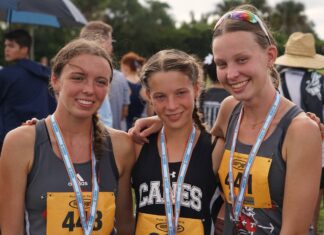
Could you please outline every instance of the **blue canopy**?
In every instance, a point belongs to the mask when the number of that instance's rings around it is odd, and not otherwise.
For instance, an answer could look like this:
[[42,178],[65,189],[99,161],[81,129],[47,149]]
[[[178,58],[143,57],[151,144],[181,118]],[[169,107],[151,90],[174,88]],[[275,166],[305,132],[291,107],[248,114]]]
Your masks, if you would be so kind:
[[0,0],[0,20],[5,21],[10,24],[13,23],[31,24],[38,25],[44,25],[54,27],[60,27],[64,26],[68,27],[77,26],[81,26],[87,23],[86,19],[75,5],[69,0],[4,0]]

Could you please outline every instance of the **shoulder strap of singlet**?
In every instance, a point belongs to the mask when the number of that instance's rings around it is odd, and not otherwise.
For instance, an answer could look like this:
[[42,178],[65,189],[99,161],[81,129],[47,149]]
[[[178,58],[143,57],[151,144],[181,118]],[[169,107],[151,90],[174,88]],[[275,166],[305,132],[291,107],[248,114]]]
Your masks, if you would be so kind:
[[27,181],[27,186],[28,186],[33,178],[34,174],[35,174],[36,166],[39,161],[40,155],[40,148],[39,148],[41,144],[47,141],[49,145],[50,148],[51,146],[51,144],[48,131],[45,123],[45,119],[42,119],[37,122],[35,126],[36,129],[35,136],[34,156],[33,163],[30,173],[28,174]]
[[240,114],[240,111],[243,104],[241,103],[243,102],[239,102],[234,108],[232,112],[228,122],[227,125],[226,134],[226,138],[227,138],[229,130],[230,125],[233,119]]
[[304,111],[296,105],[294,105],[283,117],[280,121],[278,125],[278,127],[282,128],[284,130],[284,134],[286,132],[289,126],[289,125],[293,119],[294,118],[300,113]]
[[280,149],[282,149],[283,141],[284,141],[287,130],[291,122],[299,113],[303,112],[303,110],[296,105],[294,105],[283,117],[280,121],[278,125],[278,128],[281,128],[282,132],[282,134],[280,140]]
[[215,137],[212,142],[212,148],[213,150],[217,142],[218,138],[219,137]]

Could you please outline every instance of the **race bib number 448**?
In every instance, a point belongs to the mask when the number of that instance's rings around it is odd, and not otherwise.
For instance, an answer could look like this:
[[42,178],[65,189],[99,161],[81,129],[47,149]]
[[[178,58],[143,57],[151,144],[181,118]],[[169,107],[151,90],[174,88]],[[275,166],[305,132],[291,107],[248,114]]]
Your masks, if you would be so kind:
[[[51,235],[64,234],[83,235],[82,225],[81,224],[80,215],[78,210],[77,201],[74,193],[47,193],[47,215],[46,234]],[[115,198],[114,193],[110,192],[99,192],[98,202],[97,206],[97,210],[92,234],[109,234],[112,230],[114,225],[115,209]],[[88,215],[91,202],[91,192],[83,192],[82,195],[83,195],[84,205],[86,212]]]

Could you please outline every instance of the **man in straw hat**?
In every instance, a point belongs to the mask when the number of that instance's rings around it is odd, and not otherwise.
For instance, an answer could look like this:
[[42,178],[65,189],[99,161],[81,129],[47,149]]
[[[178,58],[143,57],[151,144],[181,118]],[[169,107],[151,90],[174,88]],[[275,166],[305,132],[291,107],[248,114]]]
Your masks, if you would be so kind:
[[281,88],[284,95],[302,108],[307,112],[314,112],[321,120],[323,123],[322,107],[324,98],[323,95],[323,83],[324,77],[315,71],[324,67],[324,56],[315,53],[315,41],[314,36],[310,33],[294,32],[296,33],[291,34],[285,46],[285,54],[277,58],[275,63],[282,67],[280,74],[281,76]]
[[[316,54],[314,36],[310,33],[294,32],[296,33],[291,34],[285,46],[285,54],[277,58],[275,64],[282,66],[280,74],[281,80],[281,84],[280,88],[283,95],[308,112],[315,113],[321,120],[323,123],[323,103],[324,99],[323,88],[324,77],[315,71],[324,68],[324,56],[322,55]],[[322,161],[322,175],[320,188],[321,188],[318,201],[318,205],[315,211],[313,222],[314,229],[313,234],[317,234],[317,227],[320,203],[323,194],[324,182],[324,157],[322,153],[323,160]]]

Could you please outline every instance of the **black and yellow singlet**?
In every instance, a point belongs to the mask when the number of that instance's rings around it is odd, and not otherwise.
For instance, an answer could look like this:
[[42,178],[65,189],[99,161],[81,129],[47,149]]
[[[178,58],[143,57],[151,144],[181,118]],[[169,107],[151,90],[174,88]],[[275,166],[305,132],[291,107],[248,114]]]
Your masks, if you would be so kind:
[[[36,124],[36,134],[34,162],[31,171],[28,176],[26,196],[26,214],[25,218],[27,234],[44,235],[58,234],[81,235],[83,234],[77,205],[74,191],[63,161],[57,157],[53,151],[46,126],[43,119]],[[114,229],[115,207],[115,197],[117,193],[118,177],[118,171],[112,150],[111,140],[108,135],[104,143],[105,144],[104,151],[97,163],[99,188],[97,211],[92,234],[111,234]],[[82,191],[83,199],[86,210],[90,207],[92,184],[91,179],[91,161],[88,162],[74,165],[76,176]]]
[[[212,149],[211,136],[205,132],[201,132],[198,141],[194,147],[183,185],[183,199],[181,204],[180,216],[176,234],[185,235],[213,234],[214,230],[213,218],[218,209],[215,205],[219,195],[218,182],[212,168]],[[141,152],[133,170],[132,177],[133,186],[135,190],[136,200],[136,234],[154,235],[161,234],[167,234],[168,231],[165,213],[165,208],[163,196],[163,184],[161,168],[161,160],[158,151],[157,144],[158,134],[154,134],[149,137],[150,143],[143,146]],[[172,184],[173,191],[175,192],[176,182],[181,164],[181,162],[169,163],[170,180]]]
[[[285,179],[286,169],[286,165],[282,157],[281,151],[286,132],[292,119],[302,111],[296,106],[292,107],[282,118],[273,132],[268,138],[263,141],[255,158],[250,172],[243,205],[239,219],[235,227],[232,214],[232,206],[230,202],[229,189],[228,171],[230,151],[235,127],[240,113],[241,103],[235,107],[230,119],[226,136],[226,143],[225,150],[219,171],[219,176],[226,201],[224,234],[251,234],[255,235],[268,234],[279,234],[282,222],[282,211]],[[252,147],[253,146],[244,144],[237,140],[235,152],[233,158],[233,178],[235,195],[237,195],[247,160]]]

